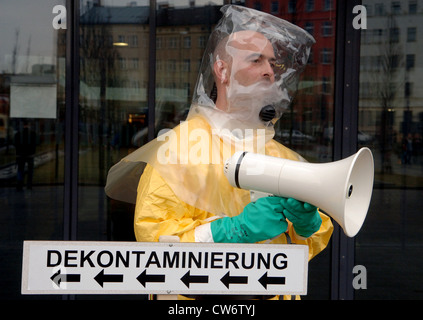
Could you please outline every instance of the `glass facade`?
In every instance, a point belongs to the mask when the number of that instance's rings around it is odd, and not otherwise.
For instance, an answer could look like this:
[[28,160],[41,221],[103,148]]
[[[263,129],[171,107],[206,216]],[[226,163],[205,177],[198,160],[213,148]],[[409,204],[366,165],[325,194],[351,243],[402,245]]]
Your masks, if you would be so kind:
[[[367,29],[361,30],[361,49],[353,53],[355,60],[359,60],[359,79],[355,79],[360,90],[355,92],[359,105],[355,106],[357,134],[337,145],[335,133],[342,124],[338,111],[349,111],[337,101],[337,91],[346,84],[339,76],[340,36],[352,28],[346,8],[351,11],[358,1],[315,0],[243,1],[144,0],[140,1],[119,0],[74,1],[20,0],[2,0],[0,6],[0,148],[0,299],[26,299],[20,293],[23,240],[135,241],[133,229],[133,205],[107,198],[104,191],[108,169],[122,158],[155,137],[160,130],[177,126],[187,116],[203,53],[210,33],[220,16],[220,6],[231,2],[264,11],[292,22],[307,30],[316,40],[293,103],[277,124],[275,139],[299,153],[311,162],[331,162],[345,145],[371,148],[375,158],[375,184],[371,207],[363,228],[354,241],[355,265],[363,265],[367,273],[367,288],[352,288],[353,269],[343,280],[357,299],[373,299],[420,298],[422,293],[418,286],[421,275],[419,228],[423,222],[418,213],[422,182],[422,159],[423,109],[419,78],[421,68],[419,31],[423,17],[423,0],[383,1],[363,0],[367,13]],[[335,252],[340,245],[336,241],[309,263],[308,294],[302,299],[331,299],[336,286],[333,282]],[[348,66],[352,61],[344,58]]]
[[375,159],[375,181],[373,197],[367,221],[357,239],[356,245],[357,263],[367,267],[368,289],[357,291],[356,297],[360,299],[419,299],[423,297],[420,285],[422,277],[422,240],[419,233],[423,225],[423,219],[420,214],[421,199],[423,184],[423,95],[421,78],[423,69],[422,39],[419,35],[422,31],[423,1],[394,1],[386,2],[367,0],[363,2],[367,10],[367,29],[362,32],[360,56],[360,86],[358,143],[372,148]]

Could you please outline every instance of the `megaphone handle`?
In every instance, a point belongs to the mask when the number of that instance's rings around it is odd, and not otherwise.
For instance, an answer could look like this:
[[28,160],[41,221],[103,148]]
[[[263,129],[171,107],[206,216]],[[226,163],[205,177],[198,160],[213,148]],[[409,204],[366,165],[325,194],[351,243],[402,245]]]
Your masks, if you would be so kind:
[[250,198],[251,202],[255,202],[256,201],[260,198],[273,196],[273,194],[258,191],[250,190]]

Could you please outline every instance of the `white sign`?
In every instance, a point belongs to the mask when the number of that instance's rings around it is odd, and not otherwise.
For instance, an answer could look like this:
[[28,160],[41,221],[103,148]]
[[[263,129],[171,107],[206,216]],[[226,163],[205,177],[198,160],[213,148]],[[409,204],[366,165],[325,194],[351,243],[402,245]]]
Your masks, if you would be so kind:
[[24,241],[22,279],[22,294],[216,294],[305,295],[307,291],[308,247],[303,245],[243,244],[169,243],[110,242],[48,241]]
[[[10,118],[46,118],[55,119],[57,115],[57,85],[54,83],[23,83],[24,79],[22,82],[16,83],[11,82],[10,91]],[[37,80],[32,79],[33,82]]]

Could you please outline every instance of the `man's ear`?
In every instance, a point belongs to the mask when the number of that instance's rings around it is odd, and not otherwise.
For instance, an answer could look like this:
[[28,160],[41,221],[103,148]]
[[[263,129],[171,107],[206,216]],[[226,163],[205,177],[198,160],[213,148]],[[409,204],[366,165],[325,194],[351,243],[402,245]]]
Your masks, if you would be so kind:
[[229,80],[228,77],[228,65],[225,61],[221,60],[217,60],[214,64],[214,72],[216,77],[219,82],[223,84],[227,84]]

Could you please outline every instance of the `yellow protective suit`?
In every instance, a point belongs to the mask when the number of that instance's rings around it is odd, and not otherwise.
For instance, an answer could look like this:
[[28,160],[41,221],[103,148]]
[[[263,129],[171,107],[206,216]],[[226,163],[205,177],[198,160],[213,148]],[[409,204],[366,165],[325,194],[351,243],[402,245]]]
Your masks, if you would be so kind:
[[[136,239],[141,242],[158,241],[160,236],[165,235],[179,236],[181,242],[195,242],[195,227],[207,223],[220,216],[227,216],[231,217],[239,214],[250,201],[249,191],[232,187],[224,175],[223,166],[227,150],[230,146],[212,133],[209,123],[200,115],[191,118],[183,124],[188,132],[188,146],[186,151],[192,155],[194,151],[205,153],[209,157],[210,163],[193,164],[191,159],[187,165],[175,164],[160,165],[156,162],[152,165],[148,164],[144,171],[139,182],[134,221]],[[320,252],[327,246],[331,236],[333,227],[329,217],[321,213],[322,223],[320,230],[307,239],[299,238],[290,223],[287,232],[293,243],[309,245],[309,260]],[[265,154],[292,160],[300,160],[301,156],[273,140],[269,140],[265,145]],[[203,142],[207,138],[209,150],[200,149],[198,140],[192,139],[192,133],[201,128]],[[286,234],[283,234],[269,242],[283,244],[288,243]],[[180,125],[173,130],[175,141],[179,141],[182,130]],[[219,151],[220,161],[216,161],[216,148],[210,147],[216,145],[216,140],[220,140]],[[180,176],[179,186],[175,179]],[[184,167],[186,175],[180,174]],[[211,161],[213,151],[214,165]]]

